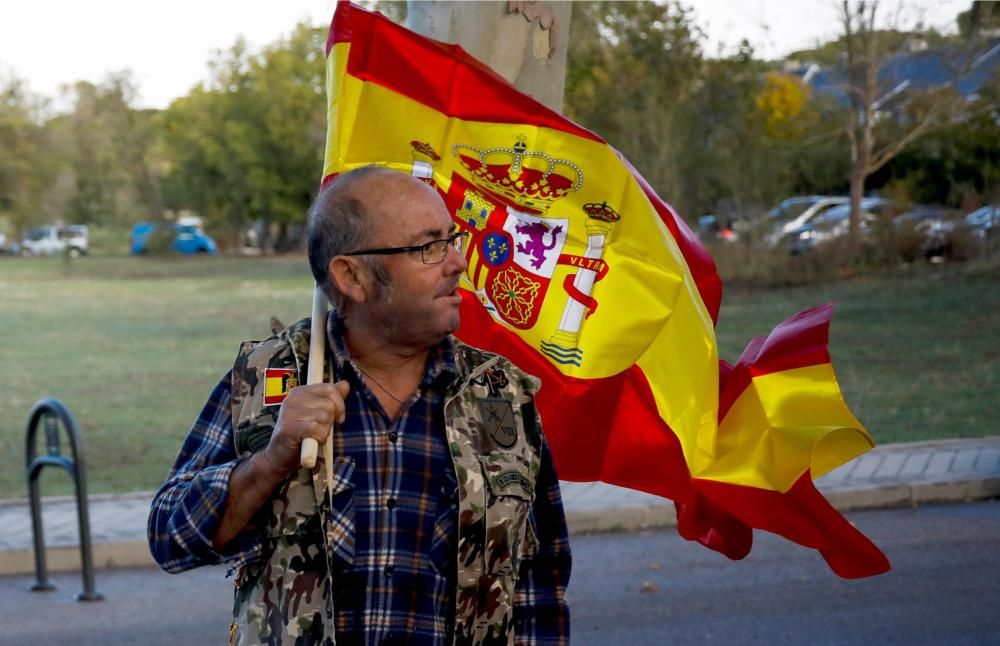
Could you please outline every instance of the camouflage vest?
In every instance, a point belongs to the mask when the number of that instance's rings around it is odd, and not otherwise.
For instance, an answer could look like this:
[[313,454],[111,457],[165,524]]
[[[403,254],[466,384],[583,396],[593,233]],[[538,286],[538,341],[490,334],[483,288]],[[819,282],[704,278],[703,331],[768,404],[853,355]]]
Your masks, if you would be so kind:
[[[533,555],[536,541],[528,522],[540,461],[541,435],[532,401],[539,382],[501,357],[455,341],[458,378],[445,395],[446,435],[458,481],[457,586],[454,611],[454,645],[514,644],[513,599],[521,560]],[[322,453],[314,470],[300,469],[276,493],[255,529],[265,534],[263,558],[242,566],[236,580],[231,644],[335,644],[332,586],[336,585],[336,557],[340,549],[352,553],[354,535],[330,519],[331,508],[338,509],[353,497],[353,461],[335,457],[332,501],[328,493]],[[261,342],[244,342],[233,368],[232,413],[237,452],[243,456],[266,447],[280,407],[262,405],[265,368],[295,368],[304,380],[309,346],[309,319],[305,319]],[[327,354],[327,379],[333,379],[333,362]]]

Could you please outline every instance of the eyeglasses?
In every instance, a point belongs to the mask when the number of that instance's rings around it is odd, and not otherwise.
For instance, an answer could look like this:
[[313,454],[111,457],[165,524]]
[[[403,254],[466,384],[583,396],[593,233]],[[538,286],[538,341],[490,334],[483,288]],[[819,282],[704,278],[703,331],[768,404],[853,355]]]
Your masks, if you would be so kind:
[[420,251],[423,264],[437,264],[444,261],[449,247],[454,247],[460,255],[463,253],[465,241],[469,233],[465,231],[456,231],[444,239],[434,240],[420,245],[364,250],[343,254],[348,256],[369,255],[388,255]]

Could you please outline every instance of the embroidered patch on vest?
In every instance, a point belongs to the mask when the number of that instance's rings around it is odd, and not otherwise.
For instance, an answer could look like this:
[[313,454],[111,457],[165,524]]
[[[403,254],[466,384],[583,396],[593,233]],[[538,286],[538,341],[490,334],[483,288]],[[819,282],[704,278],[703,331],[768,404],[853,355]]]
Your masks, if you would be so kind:
[[532,486],[530,481],[523,474],[518,471],[513,470],[509,470],[501,473],[494,478],[494,483],[497,489],[503,489],[512,484],[518,484],[530,497],[532,494]]
[[491,438],[502,448],[510,448],[514,446],[517,440],[513,407],[511,402],[503,399],[493,398],[478,399],[482,420]]
[[277,405],[282,403],[290,390],[298,385],[297,371],[294,369],[287,369],[267,368],[265,371],[265,386],[263,396],[265,406]]

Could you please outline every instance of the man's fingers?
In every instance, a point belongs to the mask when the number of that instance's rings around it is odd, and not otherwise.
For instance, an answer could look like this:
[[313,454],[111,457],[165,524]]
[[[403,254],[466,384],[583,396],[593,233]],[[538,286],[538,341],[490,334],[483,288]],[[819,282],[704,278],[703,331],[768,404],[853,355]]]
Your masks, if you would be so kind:
[[335,385],[326,383],[301,386],[291,389],[284,403],[286,409],[291,408],[298,412],[306,410],[315,411],[326,410],[332,415],[331,420],[343,421],[345,407],[344,398],[350,389],[348,383],[342,380]]
[[333,385],[340,396],[340,410],[337,419],[338,423],[343,424],[346,418],[346,406],[345,401],[350,391],[350,384],[345,380],[340,380]]
[[297,420],[301,428],[301,438],[311,438],[316,440],[320,443],[325,443],[332,429],[332,421],[323,421],[313,418]]
[[308,393],[311,396],[332,399],[343,400],[350,391],[349,383],[345,380],[341,380],[333,384],[324,382],[315,384],[297,386],[289,392],[299,391],[304,394]]
[[306,420],[313,419],[331,426],[335,420],[339,418],[339,411],[342,406],[338,407],[338,404],[325,399],[317,400],[305,401],[296,406],[289,411],[296,420]]

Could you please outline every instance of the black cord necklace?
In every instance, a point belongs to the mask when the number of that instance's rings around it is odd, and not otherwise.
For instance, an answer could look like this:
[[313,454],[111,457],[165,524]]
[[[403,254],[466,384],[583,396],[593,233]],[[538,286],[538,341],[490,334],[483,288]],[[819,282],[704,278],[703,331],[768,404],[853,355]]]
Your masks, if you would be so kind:
[[391,398],[399,404],[405,404],[405,401],[397,396],[366,370],[353,360],[350,360],[351,365],[358,371],[387,394]]

